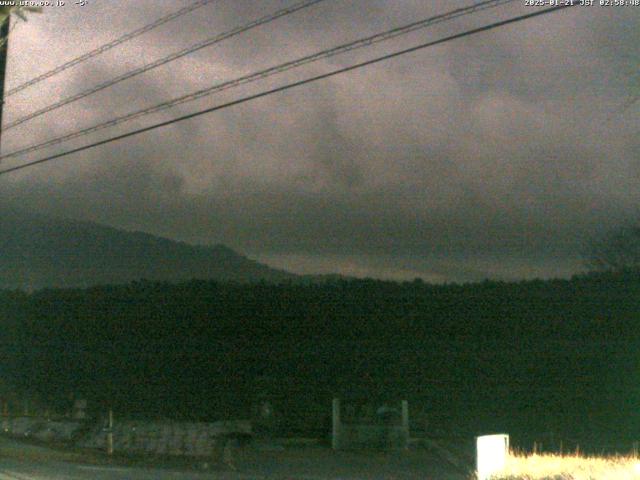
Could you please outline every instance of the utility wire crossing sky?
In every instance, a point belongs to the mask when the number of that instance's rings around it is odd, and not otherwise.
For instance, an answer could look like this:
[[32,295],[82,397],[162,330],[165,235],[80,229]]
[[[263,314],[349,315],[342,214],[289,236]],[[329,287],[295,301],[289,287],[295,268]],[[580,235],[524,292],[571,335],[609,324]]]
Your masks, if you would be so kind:
[[217,0],[198,0],[187,6],[160,18],[155,21],[118,38],[69,61],[59,66],[8,90],[5,95],[5,102],[7,97],[11,96],[25,89],[63,72],[68,69],[80,64],[97,56],[121,45],[122,44],[161,26],[169,22]]
[[[27,146],[0,156],[0,161],[13,158],[111,127],[192,101],[232,88],[248,83],[264,79],[276,74],[311,63],[365,47],[369,47],[377,43],[393,39],[420,29],[509,3],[517,0],[487,0],[471,6],[454,10],[389,30],[291,61],[280,64],[263,70],[202,89],[114,119],[34,145]],[[214,38],[227,38],[237,32],[246,31],[253,27],[273,20],[283,15],[293,13],[301,8],[310,6],[319,0],[312,2],[304,2],[296,5],[296,9],[290,8],[284,9],[241,27],[236,28]],[[81,95],[83,97],[103,89],[105,84],[101,85]],[[136,75],[136,70],[134,74],[128,73],[118,78],[130,78]],[[168,63],[165,58],[178,59],[177,55],[164,58],[162,63]],[[190,53],[197,51],[201,47],[195,48],[191,47]],[[34,119],[39,113],[28,115]],[[109,86],[118,82],[108,82]],[[11,121],[10,126],[17,123]],[[209,39],[207,43],[212,44]]]
[[[231,88],[268,77],[304,65],[360,48],[366,47],[410,33],[416,30],[499,6],[514,2],[516,0],[488,0],[463,8],[456,9],[443,14],[431,17],[351,42],[266,69],[212,86],[93,126],[44,142],[26,147],[0,156],[0,161],[20,156],[73,139],[138,118],[142,117]],[[452,40],[544,14],[549,11],[538,11],[515,19],[490,25],[486,27],[425,44],[368,62],[309,80],[314,81],[400,55]],[[293,7],[281,10],[258,20],[215,37],[223,39],[280,17],[317,3],[322,0],[298,3]],[[98,91],[117,82],[108,82],[86,92],[55,105],[60,106]],[[48,107],[20,120],[10,123],[4,130],[54,109]],[[36,161],[6,170],[6,173],[43,162]],[[231,103],[201,112],[207,113],[234,105],[240,102]],[[192,115],[167,122],[163,122],[159,127],[197,116]],[[121,76],[120,79],[130,78],[140,72],[137,70]],[[162,64],[174,60],[179,56],[171,56],[163,59]],[[202,43],[197,48],[193,47],[184,51],[191,53],[201,48]],[[158,125],[135,132],[141,133],[158,127]],[[208,39],[206,44],[218,43]],[[132,135],[126,134],[117,138],[125,138]],[[265,92],[271,94],[282,89]],[[252,98],[259,98],[265,95],[260,94]],[[570,5],[549,10],[566,8]],[[111,140],[100,144],[109,143]]]
[[[284,14],[272,25],[252,29],[252,23],[306,3],[267,0],[259,6],[246,0],[190,3],[184,7],[194,9],[134,36],[130,35],[185,10],[142,0],[129,16],[117,17],[124,3],[94,4],[93,11],[52,9],[34,21],[19,24],[10,42],[9,80],[19,85],[8,102],[8,125],[21,126],[7,131],[0,193],[6,205],[96,221],[198,243],[224,243],[269,264],[302,272],[332,272],[433,280],[566,275],[579,270],[579,249],[582,240],[634,217],[639,199],[636,192],[638,139],[633,99],[638,95],[637,8],[575,8],[571,14],[549,15],[518,1],[404,3],[380,1],[333,0],[294,15]],[[70,144],[65,150],[11,166],[6,161],[126,123],[133,125],[85,144]],[[85,150],[82,162],[56,163],[51,168],[27,168]],[[235,39],[216,43],[215,52],[192,49],[234,31]],[[223,90],[226,95],[213,106],[195,103]],[[278,80],[252,90],[242,87],[278,74]],[[144,119],[170,109],[172,114],[145,125]],[[217,111],[208,121],[183,121]],[[55,64],[55,45],[67,45]],[[415,52],[435,44],[428,55]],[[110,142],[110,149],[93,148]]]
[[257,27],[267,24],[279,18],[289,15],[298,11],[315,5],[326,0],[307,0],[277,11],[272,14],[263,17],[250,23],[215,36],[206,40],[145,65],[141,67],[114,78],[38,110],[25,116],[12,121],[4,126],[3,130],[8,130],[44,114],[50,112],[124,81],[159,67],[202,49],[208,47]]

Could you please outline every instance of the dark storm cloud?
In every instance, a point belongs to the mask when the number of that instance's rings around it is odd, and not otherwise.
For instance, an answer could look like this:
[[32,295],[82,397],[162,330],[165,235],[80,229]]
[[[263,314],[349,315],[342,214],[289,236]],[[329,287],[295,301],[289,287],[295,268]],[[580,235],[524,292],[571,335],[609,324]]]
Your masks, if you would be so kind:
[[[589,236],[636,217],[639,199],[638,179],[637,107],[617,113],[632,94],[639,94],[637,24],[640,8],[577,8],[442,46],[131,139],[2,179],[0,193],[5,204],[97,221],[199,243],[225,243],[240,250],[294,269],[410,277],[419,275],[436,280],[569,274],[579,266],[579,251]],[[266,66],[461,5],[467,2],[331,1],[126,83],[114,90],[50,116],[6,142],[24,144],[25,138],[41,140],[52,134],[42,127],[56,119],[53,131],[73,129]],[[64,75],[55,92],[27,91],[17,108],[28,112],[31,105],[46,104],[48,95],[65,95],[223,30],[282,6],[287,2],[220,2]],[[76,17],[56,10],[53,21],[21,25],[22,34],[53,39],[61,25],[93,30],[90,45],[74,45],[58,60],[50,48],[46,61],[12,59],[16,75],[28,77],[176,8],[175,3],[157,10],[154,2],[139,2],[139,7],[115,26],[93,18],[85,28]],[[521,4],[441,26],[389,45],[335,59],[263,84],[273,85],[370,56],[526,10]],[[257,84],[153,117],[165,119],[261,89]],[[44,54],[30,37],[19,40],[31,57]],[[113,13],[119,1],[93,7],[96,14]]]

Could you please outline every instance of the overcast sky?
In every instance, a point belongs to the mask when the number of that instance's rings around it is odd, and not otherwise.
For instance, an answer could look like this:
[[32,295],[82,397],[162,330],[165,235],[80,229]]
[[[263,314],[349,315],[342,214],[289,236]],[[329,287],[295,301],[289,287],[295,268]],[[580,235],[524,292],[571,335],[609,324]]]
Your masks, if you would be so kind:
[[[640,101],[623,111],[623,106],[640,93],[640,7],[576,7],[449,43],[98,148],[0,178],[0,200],[5,206],[77,218],[200,244],[223,243],[251,257],[297,272],[336,272],[365,276],[452,281],[568,276],[582,268],[580,254],[587,239],[619,224],[637,220],[640,201],[640,142],[638,138]],[[2,133],[3,152],[79,129],[225,80],[389,28],[469,4],[472,0],[326,0],[318,5],[219,44]],[[6,122],[182,48],[292,3],[278,0],[219,0],[8,99],[3,118]],[[171,0],[89,0],[88,5],[49,8],[14,27],[10,43],[9,88],[189,3]],[[213,96],[66,144],[67,148],[217,104],[287,82],[531,10],[523,1],[443,24],[385,43]],[[3,163],[9,166],[62,150],[57,147]]]

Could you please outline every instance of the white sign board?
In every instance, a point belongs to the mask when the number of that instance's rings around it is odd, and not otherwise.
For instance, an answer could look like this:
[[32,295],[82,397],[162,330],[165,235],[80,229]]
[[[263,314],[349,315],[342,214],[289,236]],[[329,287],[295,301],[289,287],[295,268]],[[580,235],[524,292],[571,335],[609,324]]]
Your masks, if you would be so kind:
[[477,476],[478,480],[489,480],[492,475],[500,472],[505,468],[509,447],[509,436],[506,434],[496,434],[496,435],[477,436]]

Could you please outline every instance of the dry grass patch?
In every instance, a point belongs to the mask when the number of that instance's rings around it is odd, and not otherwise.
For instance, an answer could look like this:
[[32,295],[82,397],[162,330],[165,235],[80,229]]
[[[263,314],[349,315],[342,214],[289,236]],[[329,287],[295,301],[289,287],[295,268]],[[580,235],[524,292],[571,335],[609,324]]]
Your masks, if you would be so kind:
[[587,457],[575,455],[531,454],[532,455],[512,454],[508,457],[505,472],[496,477],[497,480],[640,480],[640,458],[632,456],[619,456],[606,458],[602,457]]

